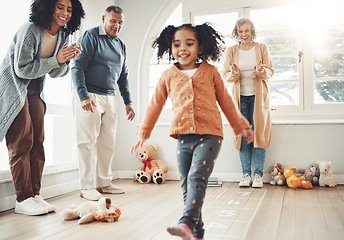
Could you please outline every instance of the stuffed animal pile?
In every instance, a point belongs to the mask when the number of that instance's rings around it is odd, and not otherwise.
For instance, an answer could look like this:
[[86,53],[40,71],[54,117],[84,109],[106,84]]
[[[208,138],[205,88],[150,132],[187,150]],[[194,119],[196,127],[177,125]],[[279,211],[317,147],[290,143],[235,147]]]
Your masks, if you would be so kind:
[[337,184],[336,180],[331,168],[331,162],[322,161],[318,161],[310,164],[309,168],[305,169],[299,169],[297,173],[295,168],[287,168],[283,169],[281,163],[276,163],[271,171],[272,179],[270,182],[271,185],[284,185],[285,181],[289,187],[294,188],[299,188],[310,189],[315,185],[319,185],[321,188],[326,186],[331,187],[335,187]]
[[91,222],[97,220],[95,221],[105,222],[105,221],[109,222],[113,222],[118,220],[121,214],[120,208],[114,207],[111,203],[111,199],[109,198],[103,197],[97,201],[99,202],[94,202],[88,201],[84,203],[79,206],[72,206],[68,209],[64,209],[61,213],[62,218],[67,221],[77,219],[79,218],[78,223],[83,224]]
[[141,183],[149,183],[152,181],[156,184],[161,184],[165,182],[165,173],[169,172],[168,171],[168,168],[166,164],[162,161],[158,159],[157,158],[157,146],[154,144],[150,145],[143,145],[137,152],[137,156],[139,160],[142,164],[139,168],[135,173],[133,177],[134,181],[137,181]]

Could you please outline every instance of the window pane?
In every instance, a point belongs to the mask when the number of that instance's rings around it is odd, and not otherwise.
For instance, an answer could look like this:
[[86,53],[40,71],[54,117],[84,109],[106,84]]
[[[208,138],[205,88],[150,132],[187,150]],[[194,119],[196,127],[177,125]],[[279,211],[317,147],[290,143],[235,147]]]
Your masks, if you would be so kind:
[[207,22],[211,23],[215,29],[223,35],[231,35],[233,29],[236,21],[237,21],[238,17],[238,13],[236,12],[231,12],[229,13],[213,14],[209,15],[205,15],[195,16],[194,21],[194,23],[198,25]]
[[339,77],[343,78],[344,76],[344,53],[340,54],[330,54],[316,55],[314,58],[314,74],[315,78],[334,77]]
[[162,64],[151,65],[150,68],[150,83],[149,87],[154,89],[159,80],[163,72],[172,66],[172,62],[171,64],[166,64],[160,63]]
[[322,81],[315,81],[314,84],[314,102],[317,104],[325,103],[329,103],[344,102],[344,79],[340,79],[342,80]]
[[312,32],[313,46],[313,48],[315,52],[329,51],[344,51],[344,24],[342,25],[335,26],[331,27],[328,27],[314,28]]
[[10,169],[9,166],[9,162],[8,151],[7,149],[5,140],[1,141],[3,142],[0,142],[0,172],[5,170],[9,170]]
[[259,32],[257,36],[257,41],[260,42],[264,42],[268,47],[271,55],[290,54],[296,54],[298,53],[297,42],[297,32],[295,31],[277,31],[279,32],[273,31],[274,32],[268,31],[270,32]]
[[275,106],[278,105],[298,105],[299,103],[299,87],[298,83],[294,82],[280,83],[272,82],[271,84],[271,81],[269,85],[270,89],[270,101],[271,105]]
[[46,77],[44,89],[44,95],[46,103],[50,104],[54,104],[70,106],[71,106],[72,99],[71,101],[72,93],[71,78],[70,73],[68,75],[64,77],[54,78],[50,78],[47,73]]
[[271,8],[254,10],[250,10],[250,18],[255,25],[258,31],[265,31],[281,29],[295,29],[300,23],[298,17],[298,11],[296,7],[290,6],[292,7],[285,7]]
[[298,80],[298,59],[295,57],[275,57],[277,58],[272,58],[273,65],[274,71],[275,69],[274,76],[270,79],[273,80]]

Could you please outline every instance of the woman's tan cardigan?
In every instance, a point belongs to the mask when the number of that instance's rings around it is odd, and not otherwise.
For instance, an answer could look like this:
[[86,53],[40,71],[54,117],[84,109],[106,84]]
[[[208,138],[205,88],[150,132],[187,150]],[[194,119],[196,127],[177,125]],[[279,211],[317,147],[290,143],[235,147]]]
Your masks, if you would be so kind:
[[[266,66],[262,73],[256,73],[256,79],[255,102],[253,117],[254,125],[254,147],[262,148],[266,148],[269,146],[271,138],[271,122],[269,96],[268,79],[272,77],[274,73],[274,71],[267,46],[264,44],[255,42],[255,50],[256,60],[257,64],[261,60]],[[239,45],[235,45],[227,49],[225,58],[223,74],[226,81],[234,83],[233,88],[233,100],[239,110],[240,110],[240,74],[236,75],[231,73],[231,67],[234,62],[239,67]],[[235,134],[234,141],[236,149],[240,150],[241,146],[241,136]]]

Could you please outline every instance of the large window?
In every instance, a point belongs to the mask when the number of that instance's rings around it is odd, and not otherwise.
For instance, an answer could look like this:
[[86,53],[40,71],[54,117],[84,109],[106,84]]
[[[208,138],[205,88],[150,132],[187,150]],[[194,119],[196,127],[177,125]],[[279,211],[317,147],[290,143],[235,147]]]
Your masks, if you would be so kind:
[[[257,31],[257,37],[256,41],[266,43],[269,49],[275,71],[275,75],[269,80],[270,96],[273,113],[273,120],[297,120],[304,120],[308,121],[317,120],[337,120],[342,121],[344,117],[344,21],[342,13],[344,2],[338,0],[320,1],[294,1],[290,3],[283,1],[276,1],[272,4],[266,0],[253,3],[245,1],[241,3],[222,0],[215,0],[210,3],[202,1],[196,6],[183,1],[184,6],[179,7],[184,21],[199,24],[209,22],[224,36],[227,47],[236,43],[230,37],[236,20],[241,17],[250,18],[255,24]],[[150,75],[150,96],[161,72],[151,68]],[[224,56],[219,63],[214,63],[222,74]]]
[[[72,101],[71,80],[70,73],[68,75],[62,78],[57,78],[53,79],[46,75],[46,80],[44,90],[45,99],[47,104],[47,113],[45,116],[45,143],[46,165],[45,171],[56,171],[68,169],[76,167],[76,146],[74,134],[74,120],[72,112]],[[1,26],[1,31],[7,33],[2,35],[1,40],[0,40],[2,48],[0,48],[0,62],[3,59],[16,32],[23,23],[29,19],[29,12],[31,1],[24,0],[20,0],[15,9],[15,17],[13,17],[13,4],[3,4],[0,10],[0,20],[3,24]],[[5,140],[0,143],[0,172],[4,172],[0,175],[0,179],[9,177],[8,172],[9,169],[7,148],[6,147]],[[10,24],[5,24],[10,18],[11,20]]]

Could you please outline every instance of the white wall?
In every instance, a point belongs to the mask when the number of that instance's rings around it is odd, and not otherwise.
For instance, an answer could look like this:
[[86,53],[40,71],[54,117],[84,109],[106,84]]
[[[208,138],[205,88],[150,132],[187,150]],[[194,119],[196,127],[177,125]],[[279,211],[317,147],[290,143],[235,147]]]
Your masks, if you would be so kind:
[[[267,150],[265,168],[265,173],[269,173],[274,163],[279,162],[286,167],[306,168],[311,163],[318,160],[332,161],[333,169],[334,173],[338,176],[338,180],[344,184],[344,150],[341,138],[344,134],[344,124],[297,124],[289,123],[287,124],[274,124],[272,128],[272,141],[271,145]],[[168,7],[178,4],[179,0],[147,0],[143,1],[127,0],[120,0],[115,2],[124,9],[125,15],[125,24],[119,37],[124,41],[127,47],[127,53],[131,90],[134,105],[138,115],[142,113],[138,111],[139,105],[138,100],[139,88],[139,81],[142,81],[142,76],[139,75],[139,69],[141,48],[146,36],[146,32],[155,27],[151,27],[151,21],[157,18],[160,13]],[[139,123],[139,115],[132,124],[125,120],[124,107],[120,106],[119,124],[113,169],[118,170],[121,177],[131,177],[133,171],[137,169],[140,165],[136,157],[127,153],[136,140],[136,133]],[[241,176],[241,166],[237,151],[233,147],[233,137],[231,128],[228,126],[224,126],[225,138],[221,151],[214,169],[213,175],[219,176],[225,180],[238,180]],[[159,146],[158,157],[166,162],[170,170],[169,178],[177,178],[176,156],[175,152],[176,146],[176,141],[168,136],[169,130],[169,126],[163,125],[157,125],[153,131],[152,136],[147,143],[154,143]],[[270,180],[270,175],[266,174],[264,181]],[[165,21],[157,21],[153,24],[160,24]],[[191,3],[196,1],[189,0]]]

